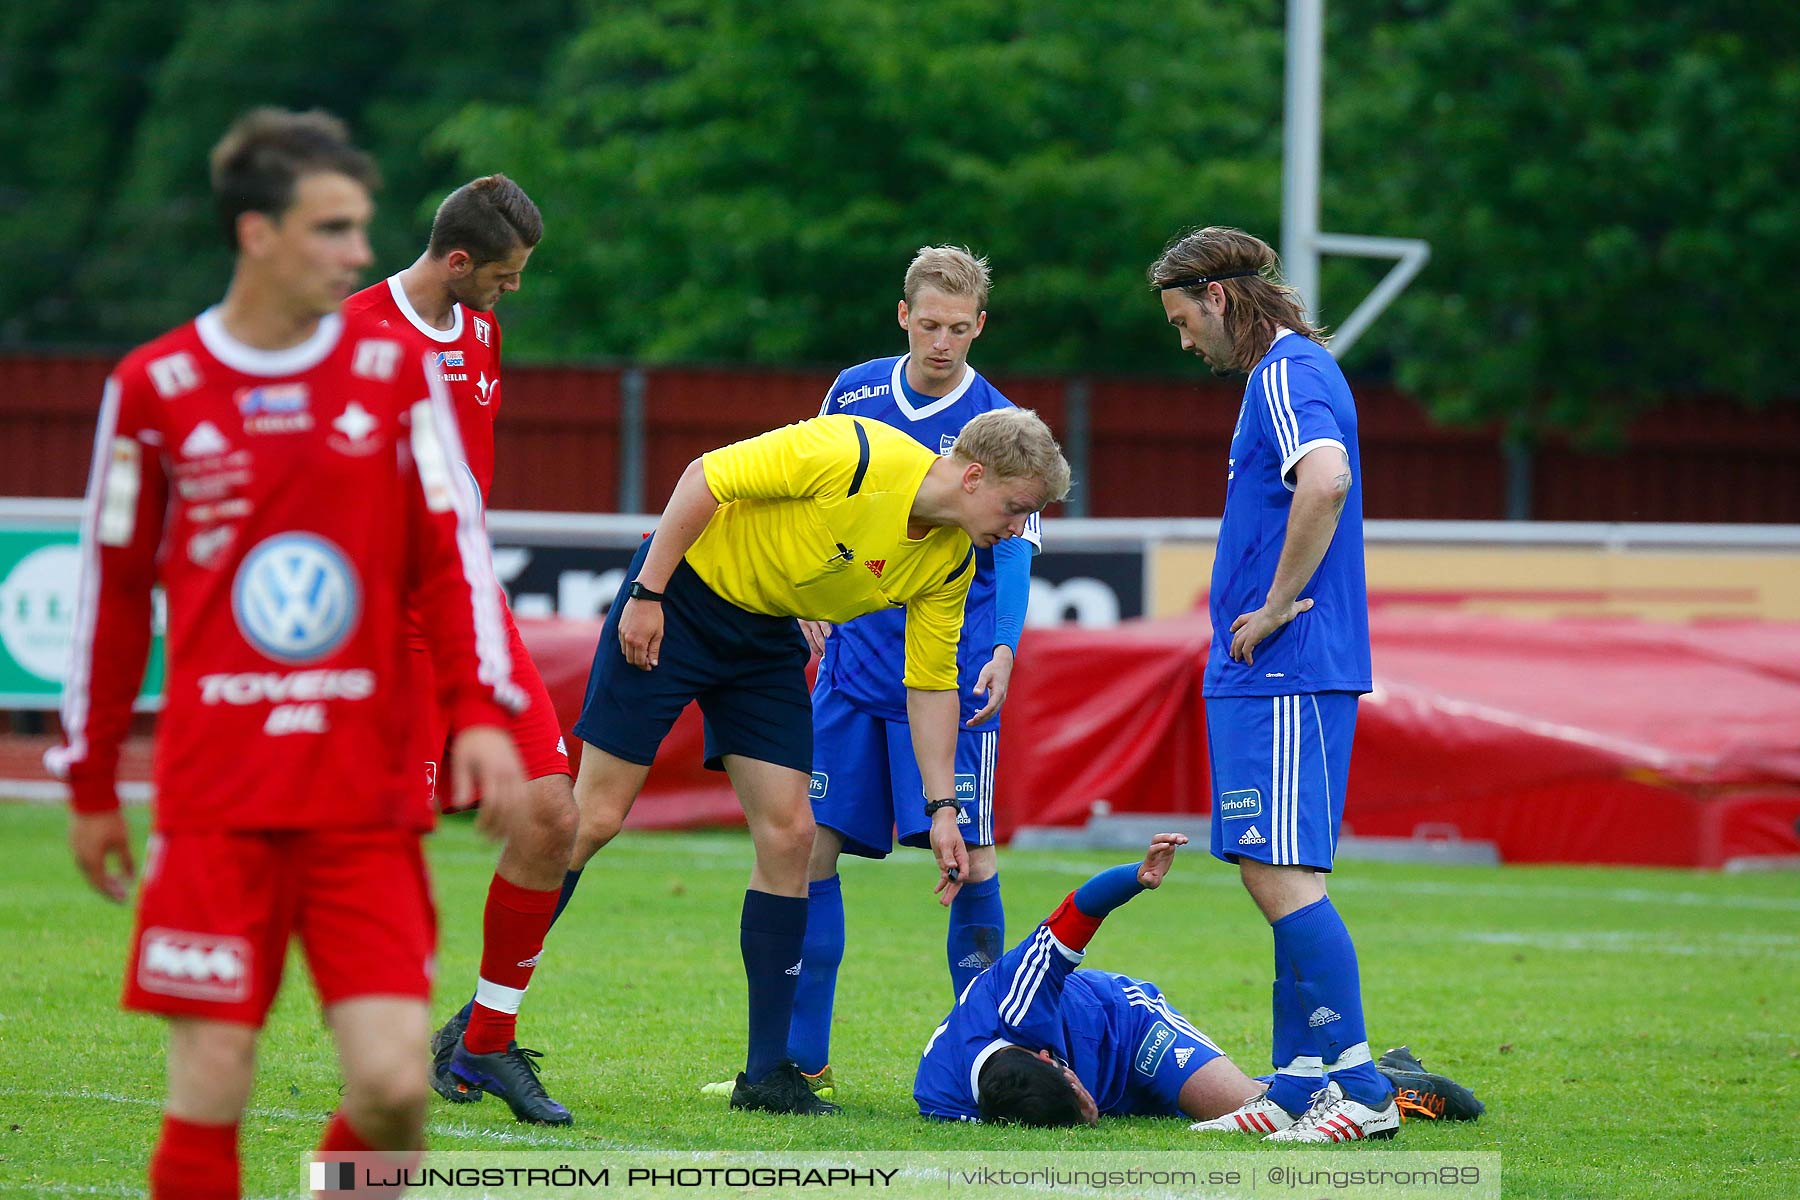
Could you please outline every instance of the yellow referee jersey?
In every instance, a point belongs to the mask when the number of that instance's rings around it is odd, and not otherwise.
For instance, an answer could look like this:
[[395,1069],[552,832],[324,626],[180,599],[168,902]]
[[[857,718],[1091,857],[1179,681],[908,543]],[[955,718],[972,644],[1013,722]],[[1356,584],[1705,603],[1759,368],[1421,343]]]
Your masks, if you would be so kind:
[[936,527],[916,541],[907,535],[909,511],[936,455],[909,436],[881,422],[833,414],[793,424],[707,453],[702,460],[707,485],[721,506],[684,558],[715,593],[750,612],[840,623],[883,608],[907,607],[905,686],[925,690],[954,690],[957,685],[956,649],[974,565],[973,544],[958,526]]

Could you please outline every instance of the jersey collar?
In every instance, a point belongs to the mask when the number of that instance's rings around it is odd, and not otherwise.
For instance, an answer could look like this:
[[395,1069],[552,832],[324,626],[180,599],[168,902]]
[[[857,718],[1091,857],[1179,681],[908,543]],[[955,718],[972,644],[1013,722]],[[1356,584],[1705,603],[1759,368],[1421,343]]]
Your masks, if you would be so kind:
[[986,1061],[997,1051],[1009,1048],[1015,1048],[1017,1044],[1001,1039],[996,1039],[980,1051],[975,1057],[971,1065],[969,1076],[970,1093],[978,1107],[980,1096],[979,1078]]
[[396,273],[385,281],[399,310],[418,331],[432,340],[441,343],[451,343],[461,338],[464,326],[464,309],[460,303],[453,304],[453,326],[448,330],[438,329],[422,318],[414,308],[401,281],[400,274]]
[[966,362],[963,376],[956,387],[948,394],[940,398],[920,397],[928,402],[916,408],[909,400],[907,387],[904,381],[905,368],[910,358],[909,353],[896,360],[891,377],[891,391],[897,406],[909,420],[916,421],[935,415],[957,402],[968,391],[976,377],[975,371]]
[[343,325],[341,316],[334,312],[321,317],[314,333],[301,343],[283,350],[271,351],[248,346],[234,338],[225,330],[218,306],[206,309],[195,320],[196,331],[207,352],[224,365],[243,374],[273,377],[300,374],[321,362],[337,344]]

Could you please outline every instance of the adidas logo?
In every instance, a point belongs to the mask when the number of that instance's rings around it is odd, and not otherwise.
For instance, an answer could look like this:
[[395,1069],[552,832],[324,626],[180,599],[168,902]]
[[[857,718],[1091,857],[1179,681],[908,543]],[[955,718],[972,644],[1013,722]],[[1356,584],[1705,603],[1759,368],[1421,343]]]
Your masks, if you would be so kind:
[[965,955],[957,964],[959,968],[984,969],[992,964],[992,959],[978,951]]
[[1266,844],[1266,839],[1253,824],[1238,840],[1239,845],[1253,846]]
[[180,451],[184,458],[199,458],[216,456],[225,452],[229,447],[226,440],[215,426],[209,421],[202,421],[194,428],[183,442]]
[[541,956],[541,952],[525,960],[520,961],[515,965],[519,968],[532,969],[538,965]]
[[1193,1053],[1193,1047],[1182,1047],[1174,1050],[1174,1057],[1178,1067],[1185,1067]]
[[785,971],[785,975],[798,977],[801,973],[803,964],[803,960],[796,962],[793,966]]
[[865,561],[865,565],[873,574],[876,578],[880,578],[885,567],[885,559],[871,559]]
[[1322,1006],[1313,1011],[1308,1020],[1309,1027],[1317,1028],[1341,1019],[1340,1015],[1328,1007]]

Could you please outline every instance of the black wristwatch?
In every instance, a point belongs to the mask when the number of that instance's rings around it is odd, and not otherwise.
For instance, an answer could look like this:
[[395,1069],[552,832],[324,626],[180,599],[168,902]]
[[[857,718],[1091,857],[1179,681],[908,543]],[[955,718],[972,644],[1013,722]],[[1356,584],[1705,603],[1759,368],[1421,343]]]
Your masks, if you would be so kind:
[[660,602],[664,599],[664,593],[653,591],[646,587],[639,580],[633,580],[626,591],[629,598],[643,601]]
[[935,799],[927,802],[924,806],[924,813],[928,820],[932,819],[936,811],[945,808],[959,808],[959,802],[953,799]]

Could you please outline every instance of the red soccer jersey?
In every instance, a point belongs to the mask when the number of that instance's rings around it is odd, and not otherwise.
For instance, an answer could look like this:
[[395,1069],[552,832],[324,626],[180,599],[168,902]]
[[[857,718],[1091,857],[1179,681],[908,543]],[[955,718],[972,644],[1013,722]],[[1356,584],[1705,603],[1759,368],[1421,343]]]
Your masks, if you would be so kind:
[[477,313],[455,303],[450,330],[439,330],[418,316],[396,274],[353,295],[345,304],[345,314],[364,314],[411,347],[432,353],[454,401],[467,464],[485,506],[491,490],[495,462],[494,429],[500,401],[501,328],[492,313]]
[[432,818],[416,784],[405,624],[409,607],[425,624],[451,725],[501,724],[523,701],[513,684],[490,554],[476,510],[452,475],[462,455],[450,400],[425,357],[366,318],[327,316],[309,341],[282,352],[261,352],[231,339],[215,309],[126,356],[105,387],[83,529],[83,572],[72,662],[62,705],[66,741],[48,759],[68,781],[78,812],[115,807],[114,772],[147,656],[155,583],[167,596],[167,685],[155,752],[156,827],[168,831],[429,826]]

